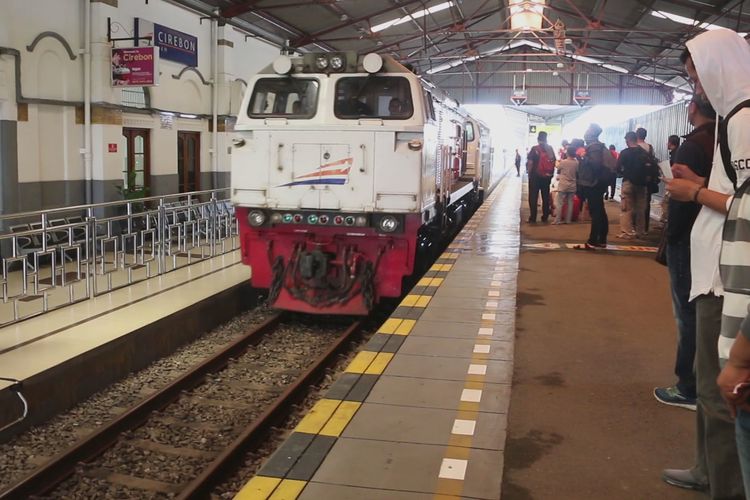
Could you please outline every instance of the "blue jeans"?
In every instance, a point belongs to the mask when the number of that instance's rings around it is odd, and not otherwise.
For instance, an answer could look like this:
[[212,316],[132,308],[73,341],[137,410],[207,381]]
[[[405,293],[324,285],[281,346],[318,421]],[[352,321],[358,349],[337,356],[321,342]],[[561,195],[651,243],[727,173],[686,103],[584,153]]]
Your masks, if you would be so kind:
[[735,428],[737,445],[744,486],[746,492],[750,492],[750,413],[739,409],[735,424]]
[[690,234],[686,233],[675,243],[669,242],[666,249],[667,261],[669,272],[674,316],[676,320],[678,333],[675,369],[675,374],[678,378],[677,387],[685,397],[696,398],[696,381],[694,367],[696,348],[696,314],[695,303],[690,303],[689,298],[691,283],[690,258]]

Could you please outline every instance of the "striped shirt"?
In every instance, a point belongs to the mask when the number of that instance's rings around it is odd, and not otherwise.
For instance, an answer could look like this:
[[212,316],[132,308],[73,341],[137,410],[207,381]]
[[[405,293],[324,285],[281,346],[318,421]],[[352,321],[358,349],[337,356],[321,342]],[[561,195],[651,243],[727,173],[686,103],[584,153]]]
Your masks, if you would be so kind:
[[728,358],[730,350],[739,331],[750,340],[750,180],[738,190],[733,199],[724,225],[720,258],[720,270],[722,282],[724,286],[724,299],[722,313],[721,334],[718,344],[719,355],[722,366]]

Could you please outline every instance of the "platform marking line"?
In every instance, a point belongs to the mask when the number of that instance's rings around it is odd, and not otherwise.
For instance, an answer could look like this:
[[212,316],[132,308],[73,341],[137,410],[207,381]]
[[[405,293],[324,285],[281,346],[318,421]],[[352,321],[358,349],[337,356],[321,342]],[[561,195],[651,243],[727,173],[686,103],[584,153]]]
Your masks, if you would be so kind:
[[490,345],[482,344],[475,344],[473,350],[474,353],[479,354],[489,354],[490,352]]
[[307,481],[284,479],[277,487],[269,498],[269,500],[293,500],[297,498],[308,483]]
[[495,321],[496,319],[496,314],[494,313],[483,313],[482,315],[482,319],[485,320]]
[[453,434],[471,436],[473,436],[475,431],[476,425],[476,420],[455,419],[453,425],[451,433]]
[[458,258],[459,257],[459,253],[451,252],[446,252],[441,255],[440,258],[447,259],[452,259],[454,260]]
[[244,485],[234,498],[234,500],[265,500],[270,496],[282,480],[280,478],[261,476],[254,476]]
[[444,458],[442,461],[438,477],[445,479],[451,479],[463,481],[468,463],[467,460]]
[[487,368],[487,364],[470,364],[468,368],[467,373],[469,375],[486,375]]
[[409,335],[416,323],[416,320],[410,319],[404,319],[394,332],[395,335]]
[[323,398],[316,402],[312,408],[295,427],[294,432],[300,432],[310,434],[319,434],[328,421],[336,411],[342,401]]
[[502,283],[499,281],[491,281],[490,286],[491,287],[495,287],[499,288],[502,287]]
[[392,359],[394,355],[394,353],[381,352],[376,355],[371,364],[367,368],[363,374],[378,375],[383,373],[385,369]]
[[500,297],[500,291],[498,290],[489,290],[487,294],[488,297]]
[[401,324],[404,320],[397,318],[388,318],[379,328],[376,333],[387,334],[393,334],[396,330]]
[[482,390],[474,389],[463,389],[462,391],[460,400],[463,402],[474,403],[480,403],[482,395]]
[[492,336],[494,333],[494,329],[490,327],[480,327],[478,331],[478,335],[483,336]]
[[427,307],[432,297],[433,296],[428,295],[408,294],[402,301],[398,306],[409,307],[416,307],[423,308]]
[[485,305],[486,309],[495,309],[499,307],[499,302],[497,301],[491,300],[493,301],[487,301]]
[[493,280],[499,280],[503,279],[503,278],[502,274],[493,274]]
[[334,437],[339,437],[360,407],[362,403],[351,401],[342,401],[323,428],[320,430],[319,434]]
[[452,270],[453,264],[433,264],[430,269],[432,271],[442,271],[447,272]]

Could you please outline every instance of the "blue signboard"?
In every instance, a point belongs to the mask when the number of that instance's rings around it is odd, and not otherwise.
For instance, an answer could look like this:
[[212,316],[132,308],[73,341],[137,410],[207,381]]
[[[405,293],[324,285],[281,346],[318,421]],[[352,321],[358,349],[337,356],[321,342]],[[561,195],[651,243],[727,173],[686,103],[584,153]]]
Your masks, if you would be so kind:
[[196,67],[198,63],[198,40],[195,36],[154,23],[140,18],[135,18],[135,37],[147,37],[151,39],[151,43],[141,40],[140,45],[148,45],[152,44],[160,48],[160,58],[180,63],[192,67]]

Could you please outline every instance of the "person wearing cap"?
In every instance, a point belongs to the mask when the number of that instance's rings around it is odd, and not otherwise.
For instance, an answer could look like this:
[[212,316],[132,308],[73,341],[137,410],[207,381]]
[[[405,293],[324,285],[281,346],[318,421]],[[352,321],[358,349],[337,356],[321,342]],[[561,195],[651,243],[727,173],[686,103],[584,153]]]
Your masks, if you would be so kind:
[[[547,142],[547,132],[540,131],[537,138],[538,144],[531,149],[527,156],[527,169],[529,177],[529,204],[530,214],[528,222],[534,224],[537,220],[538,199],[540,192],[542,199],[542,214],[541,221],[546,223],[551,213],[550,202],[550,185],[554,171],[554,165],[556,161],[554,150]],[[552,170],[547,171],[550,161],[552,165]]]

